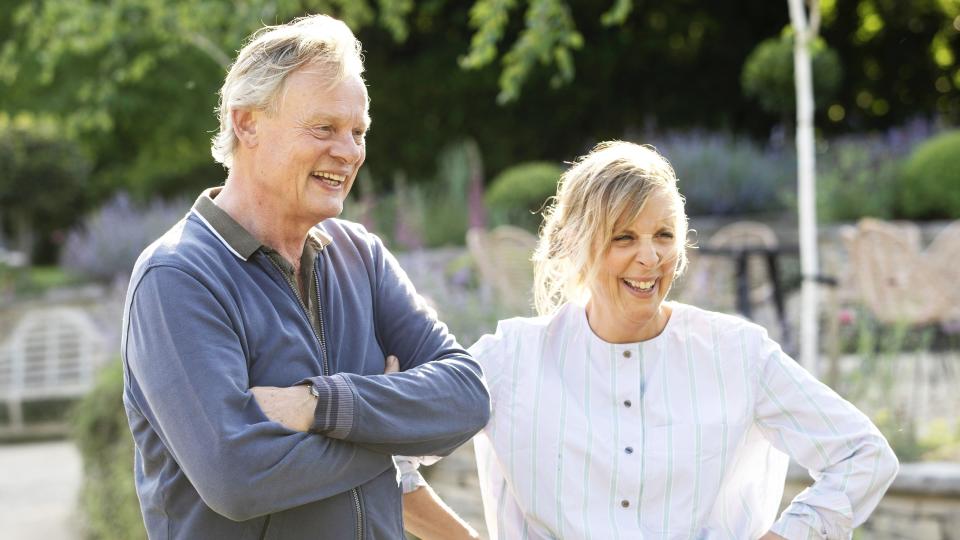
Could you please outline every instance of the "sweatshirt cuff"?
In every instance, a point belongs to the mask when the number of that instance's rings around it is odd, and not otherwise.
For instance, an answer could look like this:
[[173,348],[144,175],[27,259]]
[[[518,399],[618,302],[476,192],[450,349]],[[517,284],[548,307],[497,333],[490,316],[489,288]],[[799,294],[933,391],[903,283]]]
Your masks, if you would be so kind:
[[352,386],[347,379],[338,374],[333,375],[315,377],[303,380],[302,383],[311,384],[311,392],[318,399],[314,413],[314,422],[309,431],[337,439],[345,439],[352,430],[354,417],[354,394]]

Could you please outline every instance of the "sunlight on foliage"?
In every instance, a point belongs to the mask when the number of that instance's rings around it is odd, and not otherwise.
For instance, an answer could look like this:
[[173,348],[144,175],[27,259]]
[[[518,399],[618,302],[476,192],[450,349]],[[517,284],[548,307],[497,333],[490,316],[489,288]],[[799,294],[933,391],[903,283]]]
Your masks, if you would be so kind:
[[873,2],[869,0],[866,0],[859,3],[857,10],[860,20],[860,24],[855,35],[857,40],[861,43],[866,43],[876,36],[884,27],[884,21],[877,12],[876,8]]

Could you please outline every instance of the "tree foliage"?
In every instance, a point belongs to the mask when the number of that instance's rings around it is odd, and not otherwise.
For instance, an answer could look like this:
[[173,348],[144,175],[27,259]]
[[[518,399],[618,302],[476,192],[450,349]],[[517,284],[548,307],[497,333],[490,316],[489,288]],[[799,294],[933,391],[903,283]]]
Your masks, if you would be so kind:
[[[217,127],[213,111],[225,68],[248,34],[263,24],[281,23],[308,12],[325,12],[346,20],[364,44],[374,123],[368,142],[368,169],[379,186],[387,186],[395,170],[406,170],[412,182],[431,178],[436,154],[448,141],[466,137],[476,139],[490,174],[520,161],[569,159],[588,149],[596,140],[693,127],[766,136],[779,116],[758,114],[754,102],[743,97],[739,71],[751,49],[788,23],[786,6],[776,2],[751,2],[734,11],[721,3],[698,0],[604,0],[477,0],[465,3],[442,0],[186,0],[174,3],[151,0],[0,0],[0,112],[56,119],[61,133],[80,142],[95,163],[87,192],[98,201],[121,188],[140,196],[195,191],[222,180],[224,172],[209,156],[209,139]],[[939,110],[949,118],[960,121],[960,79],[955,62],[959,34],[951,29],[956,2],[860,0],[851,3],[825,2],[823,35],[848,69],[834,100],[826,103],[834,120],[817,122],[828,131],[882,127],[900,123],[922,111]]]
[[[208,139],[217,126],[212,111],[216,104],[216,92],[235,51],[252,31],[264,24],[281,23],[308,12],[332,12],[356,29],[374,23],[378,10],[364,0],[244,1],[185,0],[172,3],[159,0],[48,0],[43,2],[13,1],[0,16],[0,26],[12,29],[0,52],[0,109],[56,116],[67,135],[82,139],[98,158],[98,168],[105,192],[124,185],[137,193],[173,194],[187,187],[215,183],[222,174],[210,159]],[[379,20],[396,39],[405,39],[407,29],[404,19],[412,7],[412,0],[378,0]]]
[[[744,65],[741,80],[744,91],[747,96],[756,98],[765,111],[783,116],[789,116],[796,109],[796,90],[794,84],[794,70],[793,39],[792,35],[785,35],[779,38],[771,38],[760,43],[748,57]],[[840,84],[842,76],[842,66],[836,52],[829,48],[821,38],[814,43],[812,54],[812,63],[814,90],[817,108],[822,108],[835,94]]]
[[18,248],[30,254],[35,261],[48,263],[54,261],[58,242],[89,202],[84,186],[90,170],[90,161],[76,144],[63,138],[52,126],[31,124],[24,125],[0,123],[0,236],[5,230],[17,239]]

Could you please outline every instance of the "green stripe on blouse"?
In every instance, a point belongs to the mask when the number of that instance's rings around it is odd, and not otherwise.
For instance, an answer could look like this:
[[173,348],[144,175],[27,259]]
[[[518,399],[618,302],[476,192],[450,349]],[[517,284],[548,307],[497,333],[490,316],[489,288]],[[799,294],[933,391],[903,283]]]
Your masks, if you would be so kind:
[[673,425],[669,394],[669,381],[668,374],[669,370],[664,364],[663,360],[664,352],[664,348],[660,347],[658,365],[662,373],[663,398],[666,416],[667,430],[666,440],[667,444],[667,470],[665,484],[664,507],[662,525],[664,531],[669,530],[669,520],[672,498],[673,464]]
[[[556,518],[558,538],[563,538],[563,532],[564,518],[562,510],[563,491],[563,458],[564,442],[567,436],[566,416],[567,412],[567,404],[565,388],[563,384],[559,385],[560,401],[560,423],[558,431],[558,439],[557,446],[558,450],[557,463],[556,488]],[[561,380],[564,380],[566,354],[571,332],[565,332],[559,353],[558,366]]]
[[692,412],[695,429],[695,460],[696,464],[694,482],[693,505],[690,524],[689,537],[694,539],[697,523],[697,516],[699,511],[702,468],[702,431],[696,381],[697,370],[695,365],[690,343],[692,336],[688,323],[688,319],[684,316],[683,320],[685,333],[685,352],[687,359],[688,374]]
[[[515,446],[516,431],[518,423],[515,419],[515,413],[519,383],[519,366],[521,343],[520,336],[518,335],[514,349],[513,360],[513,373],[512,388],[510,406],[510,414],[509,419],[511,423],[510,429],[509,446],[510,451],[509,460],[510,478],[517,478],[515,458],[516,454]],[[500,516],[501,520],[504,517]]]
[[803,434],[814,446],[817,450],[825,465],[829,465],[829,460],[825,450],[819,440],[809,434],[803,427],[790,410],[784,407],[770,387],[765,382],[761,377],[760,384],[762,389],[767,396],[787,419],[788,418],[798,433]]
[[[586,354],[584,377],[584,403],[583,407],[587,418],[586,450],[583,464],[584,468],[583,485],[586,488],[589,484],[592,449],[593,426],[590,420],[590,400],[591,370],[593,359],[590,354],[589,340],[587,341]],[[585,538],[591,538],[591,529],[589,520],[590,516],[589,507],[590,494],[588,489],[583,489],[582,513],[583,527]]]
[[[543,364],[543,355],[538,355],[537,362],[538,362],[537,371],[538,375],[535,389],[534,398],[533,423],[531,433],[531,455],[530,470],[535,472],[539,455],[538,446],[539,429],[541,424],[540,419],[540,412],[542,388],[544,379],[546,374],[546,370]],[[533,515],[539,515],[538,505],[537,474],[532,474],[531,487],[531,506]],[[544,350],[547,332],[544,332],[540,345],[540,351]]]
[[639,396],[637,400],[640,413],[641,439],[640,444],[640,484],[637,503],[637,512],[636,512],[638,528],[642,528],[642,512],[645,471],[646,439],[645,406],[645,387],[646,383],[645,376],[645,357],[643,344],[638,344],[639,378],[638,384]]
[[505,540],[506,536],[504,530],[506,523],[504,519],[506,502],[508,498],[506,492],[507,486],[505,478],[501,481],[500,494],[497,502],[498,526],[498,540]]
[[[800,392],[817,413],[834,435],[840,435],[839,431],[833,422],[820,406],[818,402],[812,398],[805,387],[786,366],[784,362],[780,361],[778,365],[780,369]],[[841,491],[846,492],[847,487],[852,471],[852,463],[847,459],[840,488]],[[851,438],[845,437],[847,449],[855,450],[856,446]]]
[[[713,349],[713,358],[719,392],[719,406],[720,410],[722,431],[721,432],[721,451],[720,468],[718,486],[722,486],[725,476],[725,472],[727,461],[728,431],[729,427],[728,422],[725,383],[720,355],[720,344],[719,335],[716,318],[711,318],[710,323],[711,337]],[[721,504],[721,520],[731,538],[736,538],[729,526],[729,522],[727,514],[727,505]]]
[[616,401],[617,391],[617,364],[618,360],[615,348],[612,344],[609,347],[610,385],[610,395],[614,397],[613,409],[614,415],[613,427],[614,431],[613,436],[614,444],[613,473],[611,477],[610,492],[610,498],[608,506],[611,528],[615,538],[619,538],[619,533],[616,523],[615,513],[616,509],[617,481],[619,477],[619,451],[617,451],[621,443],[619,429],[619,415],[620,417],[619,405]]

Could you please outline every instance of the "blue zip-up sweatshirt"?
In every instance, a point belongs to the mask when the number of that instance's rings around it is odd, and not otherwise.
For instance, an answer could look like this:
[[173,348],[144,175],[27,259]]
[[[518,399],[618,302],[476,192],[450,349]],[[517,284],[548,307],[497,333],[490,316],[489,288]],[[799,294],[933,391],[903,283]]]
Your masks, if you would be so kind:
[[[307,539],[402,539],[401,495],[391,455],[447,454],[484,426],[489,416],[489,397],[478,365],[438,320],[378,238],[356,224],[330,218],[310,232],[331,242],[319,251],[315,267],[322,333],[317,336],[296,293],[262,249],[241,254],[195,210],[143,252],[134,269],[126,299],[122,349],[125,368],[124,403],[136,445],[135,480],[147,531],[151,539]],[[314,381],[329,414],[318,414],[313,434],[293,432],[265,417],[248,389],[254,386],[290,386],[309,379]],[[383,376],[384,357],[394,353],[400,360],[402,372]]]

